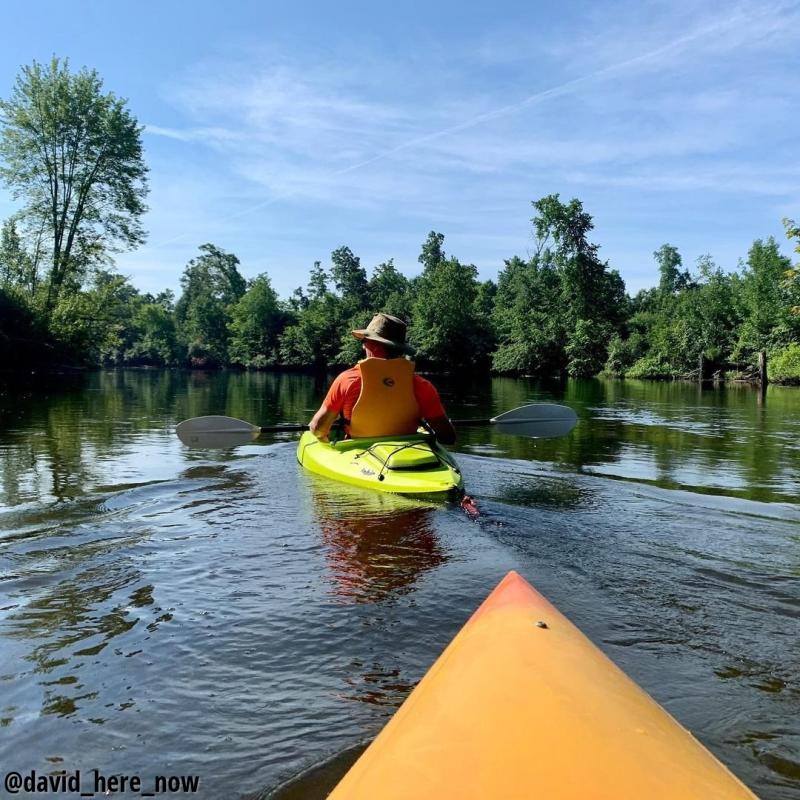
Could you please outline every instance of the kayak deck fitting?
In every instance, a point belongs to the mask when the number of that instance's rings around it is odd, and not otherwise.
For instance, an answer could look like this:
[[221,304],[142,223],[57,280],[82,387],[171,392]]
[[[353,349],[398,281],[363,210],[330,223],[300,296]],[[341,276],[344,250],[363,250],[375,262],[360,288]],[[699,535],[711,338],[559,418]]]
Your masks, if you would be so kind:
[[510,572],[472,616],[391,719],[334,790],[328,800],[699,800],[754,800],[755,795],[539,593],[515,572]]
[[399,494],[433,496],[460,496],[463,492],[463,481],[460,470],[448,452],[429,434],[351,439],[345,439],[335,443],[319,441],[311,432],[305,432],[298,443],[297,458],[300,464],[311,472],[358,487]]

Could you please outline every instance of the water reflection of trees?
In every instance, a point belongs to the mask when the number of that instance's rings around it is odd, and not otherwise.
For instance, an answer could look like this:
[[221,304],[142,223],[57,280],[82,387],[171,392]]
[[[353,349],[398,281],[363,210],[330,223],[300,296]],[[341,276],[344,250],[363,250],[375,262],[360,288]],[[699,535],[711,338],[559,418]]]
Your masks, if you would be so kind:
[[[800,393],[794,388],[770,386],[764,404],[752,388],[732,386],[700,389],[694,384],[598,380],[545,383],[524,379],[497,378],[461,379],[435,378],[452,416],[489,416],[536,400],[563,402],[575,408],[581,421],[571,436],[550,440],[534,440],[499,434],[482,426],[461,430],[459,448],[493,445],[500,456],[566,465],[575,468],[624,464],[627,477],[642,477],[667,485],[693,486],[726,475],[734,492],[757,500],[796,499],[795,483],[800,461],[800,423],[797,412]],[[261,424],[307,420],[324,394],[329,379],[299,374],[137,370],[120,370],[36,379],[0,390],[0,504],[13,506],[46,498],[75,498],[104,482],[104,463],[126,455],[135,458],[142,434],[167,441],[177,420],[208,414],[227,414]]]
[[576,468],[620,465],[625,477],[648,479],[665,486],[678,486],[703,490],[710,484],[720,491],[764,501],[797,499],[796,477],[800,464],[800,421],[797,414],[800,392],[789,387],[770,386],[764,403],[753,387],[732,385],[714,387],[678,382],[617,381],[599,379],[546,384],[526,379],[493,378],[490,394],[483,397],[463,391],[451,391],[447,381],[440,381],[452,416],[457,417],[462,406],[469,411],[468,416],[491,415],[529,402],[552,401],[565,403],[576,409],[580,423],[569,437],[550,440],[531,440],[499,434],[478,427],[461,431],[459,446],[469,452],[470,446],[492,442],[501,456],[570,466]]
[[306,375],[273,373],[247,373],[120,370],[75,375],[43,377],[23,386],[6,387],[0,395],[0,503],[8,507],[49,497],[57,499],[75,498],[104,481],[104,461],[126,455],[135,455],[143,433],[171,439],[173,426],[182,419],[209,414],[228,414],[263,424],[286,419],[306,420],[315,409],[324,388]]

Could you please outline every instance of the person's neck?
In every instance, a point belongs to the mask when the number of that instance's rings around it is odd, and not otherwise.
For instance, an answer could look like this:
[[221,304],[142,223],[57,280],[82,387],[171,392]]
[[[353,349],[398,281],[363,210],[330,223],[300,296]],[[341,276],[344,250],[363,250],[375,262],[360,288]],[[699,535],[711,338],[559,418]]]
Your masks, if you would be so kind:
[[382,345],[375,343],[370,343],[370,345],[364,347],[367,358],[376,358],[385,359],[388,357],[385,349]]

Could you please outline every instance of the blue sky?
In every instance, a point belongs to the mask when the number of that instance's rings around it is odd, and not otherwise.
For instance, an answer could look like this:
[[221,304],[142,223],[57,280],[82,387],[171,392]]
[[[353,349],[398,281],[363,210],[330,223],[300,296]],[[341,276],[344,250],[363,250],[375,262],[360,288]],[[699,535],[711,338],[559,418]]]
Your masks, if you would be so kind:
[[[305,282],[310,265],[346,243],[369,269],[390,257],[408,275],[417,273],[420,244],[432,228],[445,234],[445,250],[478,266],[482,278],[494,278],[504,259],[531,251],[531,201],[551,192],[581,199],[595,220],[594,239],[633,292],[657,282],[652,252],[665,241],[678,247],[688,267],[707,252],[725,269],[734,269],[755,238],[777,236],[787,254],[781,217],[800,217],[800,3],[764,2],[522,2],[274,3],[241,1],[25,3],[5,0],[0,35],[0,95],[7,97],[20,65],[58,55],[99,70],[107,89],[125,97],[142,125],[151,185],[146,246],[118,257],[117,268],[143,290],[177,289],[184,265],[207,240],[238,255],[247,278],[266,270],[283,297]],[[0,189],[0,219],[14,210],[9,194]]]

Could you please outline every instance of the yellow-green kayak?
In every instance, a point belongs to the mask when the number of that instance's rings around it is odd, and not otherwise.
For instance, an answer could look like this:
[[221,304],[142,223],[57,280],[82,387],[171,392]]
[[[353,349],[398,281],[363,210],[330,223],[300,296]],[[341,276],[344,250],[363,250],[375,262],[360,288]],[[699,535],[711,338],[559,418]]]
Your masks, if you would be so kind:
[[303,467],[314,473],[355,486],[384,492],[420,496],[457,496],[463,493],[463,480],[458,466],[446,450],[431,436],[423,434],[362,439],[347,439],[335,443],[321,442],[309,431],[302,435],[297,447],[297,459]]

